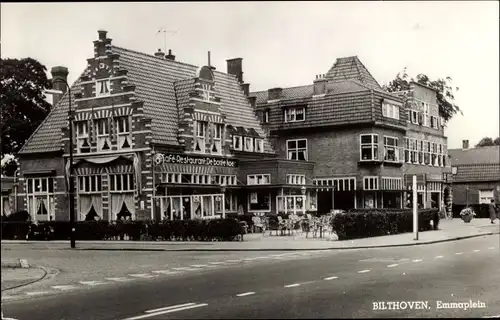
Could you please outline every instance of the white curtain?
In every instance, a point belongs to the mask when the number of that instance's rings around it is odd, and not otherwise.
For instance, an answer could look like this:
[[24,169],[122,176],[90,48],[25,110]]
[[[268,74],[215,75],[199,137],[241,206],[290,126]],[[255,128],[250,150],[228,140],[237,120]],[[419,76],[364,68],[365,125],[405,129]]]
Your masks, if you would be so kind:
[[132,193],[126,193],[128,194],[124,194],[124,201],[127,208],[130,213],[134,216],[135,214],[135,207],[134,194]]
[[36,198],[36,208],[35,213],[38,215],[39,210],[41,214],[41,207],[43,202],[41,198]]
[[111,219],[116,219],[118,213],[120,212],[123,205],[125,199],[125,195],[121,193],[115,193],[111,194],[111,203],[113,218]]
[[44,197],[43,199],[42,197],[42,202],[45,208],[46,213],[48,214],[50,213],[49,211],[49,207],[50,209],[48,201],[46,197]]
[[142,185],[141,182],[141,172],[140,159],[138,154],[136,152],[134,155],[133,162],[135,177],[137,190],[139,195],[141,194]]
[[103,211],[102,196],[100,195],[93,195],[92,198],[92,204],[96,213],[98,214],[101,219],[103,216]]
[[90,211],[92,207],[92,196],[90,195],[79,195],[79,212],[82,217],[82,220],[84,220],[86,216]]
[[181,215],[181,198],[179,197],[173,197],[175,198],[171,198],[172,204],[171,219],[174,220],[180,219]]

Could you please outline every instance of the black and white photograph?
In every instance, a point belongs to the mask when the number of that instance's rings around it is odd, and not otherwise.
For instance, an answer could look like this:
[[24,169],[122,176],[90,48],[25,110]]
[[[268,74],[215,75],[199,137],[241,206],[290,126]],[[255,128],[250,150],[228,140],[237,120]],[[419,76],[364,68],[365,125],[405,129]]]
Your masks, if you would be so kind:
[[0,3],[1,208],[1,320],[311,319],[432,318],[500,318],[500,102],[499,89],[500,5],[498,1],[185,1],[177,2],[4,2]]

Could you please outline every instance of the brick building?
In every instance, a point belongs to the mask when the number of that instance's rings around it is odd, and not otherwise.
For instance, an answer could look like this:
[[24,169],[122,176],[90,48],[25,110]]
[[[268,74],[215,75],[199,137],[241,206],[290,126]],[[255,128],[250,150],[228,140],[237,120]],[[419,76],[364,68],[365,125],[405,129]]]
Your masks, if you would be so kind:
[[399,208],[405,206],[405,193],[411,185],[411,175],[418,175],[419,202],[422,207],[441,206],[445,187],[443,174],[449,167],[446,158],[446,139],[439,119],[435,92],[431,89],[413,82],[409,91],[391,94],[383,90],[357,56],[338,59],[326,74],[317,76],[312,84],[288,88],[272,88],[266,91],[251,92],[250,99],[279,157],[303,163],[314,162],[314,169],[305,178],[316,186],[319,212],[324,213],[336,209],[365,208]]
[[[307,188],[313,185],[305,181],[304,176],[312,176],[313,163],[278,159],[247,98],[249,85],[243,82],[242,58],[227,60],[227,73],[220,72],[210,65],[210,52],[207,65],[199,67],[177,61],[171,51],[167,54],[159,51],[151,55],[115,46],[105,31],[98,31],[98,38],[94,43],[94,56],[88,59],[87,67],[71,87],[73,137],[70,137],[68,127],[69,95],[64,84],[55,83],[55,88],[65,93],[60,97],[56,96],[53,109],[19,152],[20,172],[19,209],[27,209],[35,220],[69,220],[69,140],[73,139],[74,147],[73,179],[75,190],[75,215],[79,221],[94,214],[108,221],[127,215],[134,219],[183,219],[196,217],[213,218],[232,212],[265,213],[275,211],[277,198],[287,189],[297,193],[295,210],[315,209],[316,201]],[[54,67],[52,71],[53,78],[67,79],[68,71],[65,67]]]
[[454,172],[453,181],[453,203],[457,205],[462,205],[485,204],[490,203],[491,199],[495,199],[497,203],[500,203],[500,146],[494,146],[473,148],[469,148],[469,141],[464,139],[462,149],[449,149],[451,164]]

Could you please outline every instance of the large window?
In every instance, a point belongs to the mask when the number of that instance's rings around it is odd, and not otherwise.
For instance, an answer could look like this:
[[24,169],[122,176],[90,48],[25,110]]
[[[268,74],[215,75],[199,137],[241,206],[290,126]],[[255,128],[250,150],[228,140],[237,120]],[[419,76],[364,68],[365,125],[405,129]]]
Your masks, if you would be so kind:
[[415,139],[410,139],[411,155],[411,163],[416,164],[418,164],[418,155],[417,144],[417,140]]
[[379,178],[375,176],[369,176],[363,178],[363,189],[366,190],[379,190],[378,181]]
[[361,160],[363,161],[378,160],[378,135],[376,134],[365,134],[360,136]]
[[85,121],[79,121],[75,122],[76,132],[77,148],[78,152],[82,153],[86,153],[90,152],[90,143],[89,134],[88,121],[84,120]]
[[207,124],[206,122],[202,121],[194,121],[194,151],[196,152],[205,153],[206,136]]
[[238,196],[230,191],[226,193],[225,198],[225,211],[228,212],[237,212],[238,208]]
[[300,195],[288,195],[284,196],[277,196],[277,200],[278,212],[286,212],[290,214],[305,213],[306,207],[306,196]]
[[115,125],[117,134],[117,138],[118,148],[120,149],[124,149],[131,148],[132,144],[132,143],[130,135],[130,122],[129,124],[130,119],[129,116],[122,116],[120,117],[116,117],[115,120]]
[[382,113],[384,117],[386,117],[399,120],[399,106],[393,104],[387,103],[383,103],[382,106]]
[[422,102],[423,112],[423,125],[425,126],[429,126],[429,104],[427,103]]
[[297,108],[289,108],[285,109],[285,122],[293,122],[304,121],[305,119],[305,108],[303,107],[299,107]]
[[42,177],[38,178],[26,178],[26,189],[28,210],[33,220],[50,220],[51,217],[54,218],[55,212],[53,178],[51,177]]
[[134,178],[132,173],[128,174],[112,174],[109,176],[110,180],[110,191],[134,191]]
[[111,220],[122,218],[120,217],[129,217],[133,219],[135,212],[135,206],[136,206],[134,189],[135,185],[134,176],[132,173],[127,173],[123,174],[109,174],[109,184],[111,208]]
[[384,159],[385,161],[394,162],[399,162],[399,153],[398,142],[398,138],[386,136],[384,138]]
[[96,133],[97,143],[97,147],[98,151],[103,151],[110,150],[110,145],[111,143],[109,137],[109,124],[108,119],[98,119],[96,120],[95,121]]
[[254,175],[248,175],[247,178],[247,185],[261,185],[270,184],[270,174],[256,174]]
[[491,199],[495,198],[494,197],[494,190],[490,189],[488,190],[483,189],[479,190],[479,203],[483,204],[487,204],[491,203]]
[[295,140],[287,140],[287,159],[292,160],[307,160],[308,158],[307,143],[307,139],[299,139]]
[[92,213],[92,212],[101,217],[102,217],[103,213],[102,190],[102,179],[101,175],[87,175],[85,176],[78,176],[77,180],[78,182],[78,214],[79,212],[78,220],[85,220],[88,214]]
[[211,147],[211,153],[214,154],[221,154],[222,152],[222,143],[223,129],[223,125],[221,124],[217,123],[213,124],[213,134],[214,132],[213,141]]
[[434,166],[438,166],[437,153],[438,153],[437,148],[437,143],[432,143],[432,148],[431,161],[432,161],[431,165]]
[[106,96],[110,95],[110,80],[102,80],[96,82],[96,96],[98,97],[102,96]]
[[270,193],[268,192],[251,192],[248,196],[248,211],[253,212],[269,212],[271,209]]

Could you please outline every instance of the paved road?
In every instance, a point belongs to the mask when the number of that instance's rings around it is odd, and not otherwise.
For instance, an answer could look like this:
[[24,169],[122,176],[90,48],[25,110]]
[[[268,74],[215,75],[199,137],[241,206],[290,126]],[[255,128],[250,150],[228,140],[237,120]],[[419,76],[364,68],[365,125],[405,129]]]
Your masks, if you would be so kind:
[[[208,318],[219,319],[234,318],[284,318],[441,317],[478,317],[500,315],[500,256],[498,235],[424,246],[344,251],[303,252],[298,255],[261,255],[260,259],[226,263],[224,267],[203,268],[196,272],[183,272],[142,279],[89,286],[85,290],[67,289],[62,295],[34,295],[27,300],[11,301],[2,301],[5,316],[20,320],[29,319],[131,319]],[[467,309],[437,309],[438,302],[447,303],[468,302],[472,300],[485,308]],[[400,302],[400,310],[381,310],[382,302],[386,302],[386,308],[393,306],[388,302]],[[412,306],[422,308],[410,310],[410,302],[422,301]],[[374,303],[378,303],[379,310],[374,310]]]

